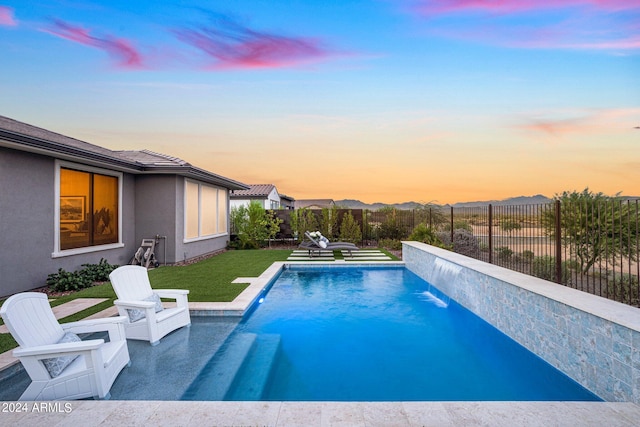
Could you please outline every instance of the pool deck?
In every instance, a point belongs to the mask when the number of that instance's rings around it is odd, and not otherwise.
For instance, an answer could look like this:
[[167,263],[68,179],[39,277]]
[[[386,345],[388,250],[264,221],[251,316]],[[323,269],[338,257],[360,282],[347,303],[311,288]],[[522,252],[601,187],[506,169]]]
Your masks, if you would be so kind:
[[208,426],[221,425],[230,426],[245,425],[268,426],[446,426],[561,426],[636,426],[640,415],[640,408],[631,403],[537,402],[234,402],[134,401],[76,401],[50,403],[48,410],[40,410],[39,403],[27,402],[26,412],[9,411],[0,413],[0,422],[4,425],[33,425],[64,426],[72,425],[93,426],[127,425],[132,426],[152,425],[157,426]]
[[[640,406],[627,402],[332,402],[248,402],[132,401],[97,401],[88,400],[67,402],[0,402],[0,424],[35,425],[46,424],[50,426],[74,425],[93,426],[124,425],[191,426],[216,425],[313,426],[473,426],[478,425],[501,426],[603,426],[636,426],[640,417]],[[192,315],[238,315],[245,311],[269,284],[285,263],[275,263],[258,277],[236,279],[236,283],[249,283],[248,287],[232,303],[210,303],[190,302]],[[62,304],[58,310],[61,318],[70,310],[83,309],[91,305],[91,300],[72,305]],[[9,352],[0,355],[0,370],[16,365],[17,361]],[[114,306],[90,317],[107,317],[117,314]],[[384,264],[403,264],[402,261]],[[315,261],[314,266],[325,263]],[[337,262],[326,262],[333,266]]]

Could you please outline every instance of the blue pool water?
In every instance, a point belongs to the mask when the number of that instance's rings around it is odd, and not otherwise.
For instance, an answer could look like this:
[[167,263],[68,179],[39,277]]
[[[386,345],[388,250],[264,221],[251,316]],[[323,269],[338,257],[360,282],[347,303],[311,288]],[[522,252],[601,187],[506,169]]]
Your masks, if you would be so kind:
[[[315,269],[292,268],[284,271],[251,315],[239,324],[221,352],[214,356],[182,397],[186,400],[380,401],[515,400],[601,400],[571,379],[435,289],[405,268],[359,268]],[[233,378],[224,378],[234,366],[240,368]]]

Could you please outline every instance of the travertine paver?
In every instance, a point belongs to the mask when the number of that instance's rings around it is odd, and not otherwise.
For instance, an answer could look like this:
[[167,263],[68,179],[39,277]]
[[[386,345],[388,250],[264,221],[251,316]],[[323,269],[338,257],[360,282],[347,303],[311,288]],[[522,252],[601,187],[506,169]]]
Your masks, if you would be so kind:
[[187,426],[218,425],[309,426],[460,426],[490,425],[495,427],[538,426],[635,426],[640,418],[640,407],[632,403],[574,402],[265,402],[117,401],[75,401],[71,402],[0,402],[0,425],[48,425],[55,426],[72,425],[95,426],[122,425],[142,426],[147,425],[174,425]]

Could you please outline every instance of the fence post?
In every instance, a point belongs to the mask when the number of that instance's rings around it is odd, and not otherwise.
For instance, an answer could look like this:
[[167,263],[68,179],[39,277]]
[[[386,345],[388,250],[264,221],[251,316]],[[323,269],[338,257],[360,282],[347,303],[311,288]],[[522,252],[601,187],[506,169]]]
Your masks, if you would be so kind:
[[453,206],[451,206],[450,209],[450,227],[451,243],[453,246],[454,240],[454,219]]
[[488,204],[488,237],[489,259],[489,264],[493,263],[493,248],[492,229],[493,225],[492,210],[492,204]]
[[555,253],[555,278],[557,283],[562,284],[562,245],[561,232],[562,234],[561,225],[561,204],[560,200],[556,200],[555,205]]

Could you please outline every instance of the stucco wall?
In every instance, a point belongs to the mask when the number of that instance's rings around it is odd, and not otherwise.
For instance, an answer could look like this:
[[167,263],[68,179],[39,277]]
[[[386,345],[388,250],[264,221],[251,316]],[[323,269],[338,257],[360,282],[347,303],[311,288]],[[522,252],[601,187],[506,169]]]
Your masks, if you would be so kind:
[[0,297],[44,286],[47,276],[61,268],[70,271],[74,271],[86,263],[98,263],[101,257],[114,264],[123,264],[129,260],[128,252],[133,244],[133,178],[125,174],[123,185],[123,241],[125,247],[64,257],[53,258],[55,225],[54,220],[54,197],[55,163],[53,158],[4,148],[0,149]]
[[133,254],[144,238],[153,238],[157,235],[165,237],[159,241],[155,251],[156,259],[162,264],[176,262],[176,251],[177,205],[182,203],[182,199],[177,199],[177,187],[183,180],[174,175],[140,175],[135,177],[136,195],[135,207],[136,213],[136,223],[135,248],[132,253]]
[[[640,309],[496,266],[431,246],[414,242],[403,242],[403,258],[407,268],[560,370],[602,398],[608,401],[630,401],[640,405]],[[460,270],[455,276],[449,275],[448,280],[441,280],[436,264],[438,259],[452,264]]]

